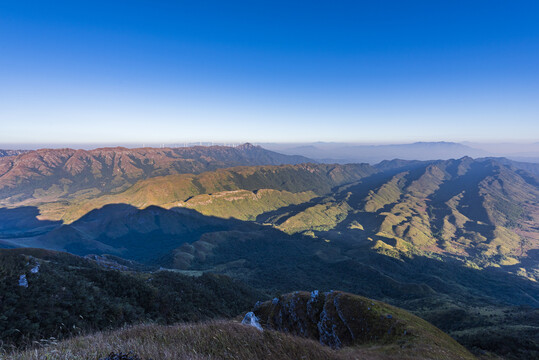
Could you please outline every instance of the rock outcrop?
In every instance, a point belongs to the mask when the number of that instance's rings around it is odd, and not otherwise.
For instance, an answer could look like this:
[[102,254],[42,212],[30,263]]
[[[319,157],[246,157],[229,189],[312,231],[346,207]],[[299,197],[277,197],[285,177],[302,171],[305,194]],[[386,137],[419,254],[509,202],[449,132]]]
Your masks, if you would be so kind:
[[[258,318],[262,328],[279,331],[317,340],[321,344],[344,351],[351,351],[369,358],[372,353],[399,354],[398,358],[437,359],[474,359],[470,353],[449,336],[431,324],[406,311],[387,304],[360,296],[338,291],[321,292],[316,290],[312,292],[293,292],[263,303],[257,302],[251,315]],[[397,358],[389,355],[381,358]]]

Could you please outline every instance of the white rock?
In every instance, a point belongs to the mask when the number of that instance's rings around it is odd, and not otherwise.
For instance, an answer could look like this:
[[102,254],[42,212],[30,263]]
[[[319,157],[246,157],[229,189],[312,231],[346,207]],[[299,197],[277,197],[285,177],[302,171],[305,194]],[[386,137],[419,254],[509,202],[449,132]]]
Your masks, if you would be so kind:
[[259,320],[253,312],[248,312],[245,316],[242,322],[242,324],[252,326],[261,331],[263,331],[263,329],[260,324],[259,321]]
[[19,281],[19,286],[28,288],[28,282],[26,277],[27,276],[23,274],[23,275],[20,276]]

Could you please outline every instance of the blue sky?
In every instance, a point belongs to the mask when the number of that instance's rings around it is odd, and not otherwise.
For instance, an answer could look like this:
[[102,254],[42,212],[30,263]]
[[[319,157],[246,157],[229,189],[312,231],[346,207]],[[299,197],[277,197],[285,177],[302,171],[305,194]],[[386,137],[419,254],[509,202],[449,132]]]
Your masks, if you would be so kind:
[[0,1],[0,144],[109,143],[173,143],[189,141],[280,142],[325,141],[362,142],[463,141],[539,141],[539,2],[535,1],[252,1]]

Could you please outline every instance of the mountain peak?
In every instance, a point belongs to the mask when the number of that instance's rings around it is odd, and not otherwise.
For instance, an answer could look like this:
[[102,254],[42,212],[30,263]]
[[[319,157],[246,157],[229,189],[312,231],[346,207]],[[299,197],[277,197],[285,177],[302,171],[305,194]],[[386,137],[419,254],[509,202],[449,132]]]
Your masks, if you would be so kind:
[[236,147],[237,149],[242,150],[251,150],[261,148],[260,146],[256,146],[252,144],[247,142],[247,143],[242,144]]

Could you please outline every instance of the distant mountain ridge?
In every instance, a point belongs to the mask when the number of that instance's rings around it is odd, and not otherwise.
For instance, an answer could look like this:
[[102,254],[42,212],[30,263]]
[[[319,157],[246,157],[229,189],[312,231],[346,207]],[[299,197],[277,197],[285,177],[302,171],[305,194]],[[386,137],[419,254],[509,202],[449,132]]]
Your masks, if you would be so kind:
[[139,180],[151,177],[173,174],[191,173],[195,174],[216,169],[244,165],[275,165],[314,162],[304,157],[283,155],[248,143],[237,147],[214,146],[206,147],[198,146],[186,148],[104,148],[92,150],[56,149],[44,149],[26,152],[15,156],[0,158],[0,204],[10,204],[26,200],[39,199],[46,201],[69,197],[74,195],[91,197],[101,194],[125,189]]
[[[227,231],[248,227],[253,223],[225,223],[221,219],[233,218],[268,225],[287,234],[300,234],[312,237],[365,245],[390,255],[402,252],[424,252],[456,256],[481,267],[496,266],[514,266],[513,271],[532,279],[537,279],[539,272],[535,262],[539,245],[539,234],[535,225],[539,216],[539,179],[534,175],[513,166],[505,160],[463,158],[456,160],[425,162],[395,160],[381,163],[375,167],[364,164],[339,165],[309,164],[228,168],[196,175],[171,175],[142,180],[125,191],[67,204],[61,202],[56,206],[64,206],[62,220],[72,222],[38,239],[44,247],[84,254],[91,252],[110,252],[120,256],[129,254],[133,245],[145,247],[144,238],[171,240],[170,245],[159,247],[170,251],[184,242],[195,242],[204,232]],[[44,228],[58,223],[50,222],[20,222],[21,226]],[[2,211],[15,225],[18,209]],[[134,242],[132,246],[114,239],[121,237]],[[25,242],[12,240],[11,244]]]
[[488,152],[459,143],[443,142],[419,142],[408,144],[368,145],[329,143],[317,143],[301,145],[273,144],[263,144],[268,148],[287,154],[297,154],[309,157],[321,162],[338,163],[366,163],[375,164],[385,160],[399,159],[410,160],[444,160],[469,156],[475,158],[489,156]]

